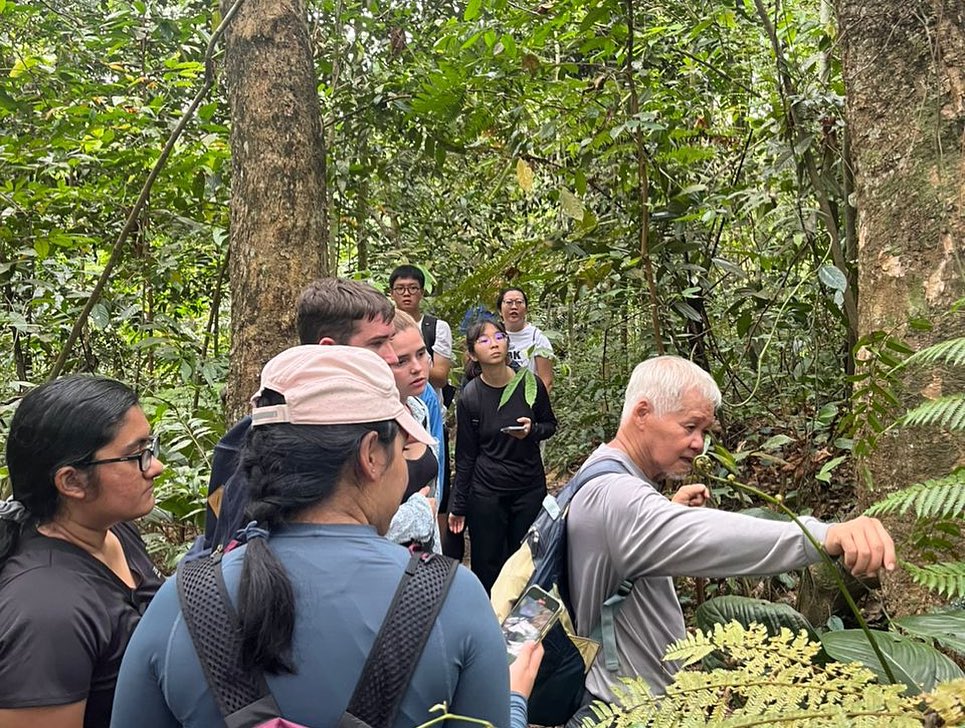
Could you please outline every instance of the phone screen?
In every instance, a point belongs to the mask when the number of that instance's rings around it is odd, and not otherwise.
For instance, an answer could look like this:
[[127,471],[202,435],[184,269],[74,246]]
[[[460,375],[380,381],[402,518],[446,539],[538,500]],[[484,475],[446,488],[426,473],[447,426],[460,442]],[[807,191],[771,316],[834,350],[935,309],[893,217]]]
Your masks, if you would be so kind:
[[523,644],[528,641],[539,641],[552,627],[559,615],[559,603],[549,595],[531,589],[524,593],[502,625],[502,629],[511,661],[518,655]]

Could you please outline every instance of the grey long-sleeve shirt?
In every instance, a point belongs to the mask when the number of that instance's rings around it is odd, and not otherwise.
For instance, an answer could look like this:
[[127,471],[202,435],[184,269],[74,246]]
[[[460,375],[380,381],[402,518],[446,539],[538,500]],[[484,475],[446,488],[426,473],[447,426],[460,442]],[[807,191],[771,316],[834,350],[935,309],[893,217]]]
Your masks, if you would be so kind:
[[[616,645],[621,667],[615,674],[606,669],[601,650],[587,678],[586,689],[603,700],[615,700],[610,685],[623,676],[641,675],[658,695],[666,689],[678,667],[661,659],[670,644],[686,635],[683,615],[671,578],[677,576],[725,577],[730,576],[774,574],[803,567],[821,558],[795,523],[766,520],[707,508],[695,508],[674,504],[657,490],[625,453],[603,444],[587,459],[587,464],[601,457],[620,459],[634,475],[603,475],[587,483],[572,501],[567,523],[570,588],[578,634],[588,637],[598,624],[602,602],[615,592],[623,579],[634,580],[633,589],[615,618]],[[820,544],[824,542],[829,525],[812,518],[800,519]]]

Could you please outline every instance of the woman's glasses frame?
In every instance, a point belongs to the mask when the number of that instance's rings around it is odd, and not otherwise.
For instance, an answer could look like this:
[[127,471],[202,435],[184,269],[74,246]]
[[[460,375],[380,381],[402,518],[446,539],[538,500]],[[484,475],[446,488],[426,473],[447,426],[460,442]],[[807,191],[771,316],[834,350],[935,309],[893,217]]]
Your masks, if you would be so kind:
[[118,462],[137,461],[141,473],[147,472],[154,460],[160,456],[159,435],[154,435],[148,442],[146,447],[130,455],[118,457],[84,461],[79,465],[86,466],[91,466]]

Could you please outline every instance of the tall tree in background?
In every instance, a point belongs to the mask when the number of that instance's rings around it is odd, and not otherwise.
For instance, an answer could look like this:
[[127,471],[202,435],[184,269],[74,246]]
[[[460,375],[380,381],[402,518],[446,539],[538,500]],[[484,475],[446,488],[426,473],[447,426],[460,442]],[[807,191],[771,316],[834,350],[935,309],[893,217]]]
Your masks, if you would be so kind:
[[248,397],[256,389],[260,370],[266,360],[295,342],[293,319],[295,298],[308,281],[327,273],[327,228],[325,210],[325,154],[312,53],[306,21],[306,8],[302,0],[235,0],[243,3],[226,36],[226,82],[231,113],[232,187],[230,217],[230,274],[232,298],[232,340],[227,396],[228,417],[233,418],[245,411]]
[[[965,315],[951,308],[963,295],[963,252],[965,248],[965,4],[960,0],[926,0],[914,4],[898,0],[838,0],[838,15],[844,50],[843,69],[847,93],[847,112],[855,166],[858,216],[860,319],[861,335],[880,331],[904,340],[915,349],[965,333]],[[863,463],[867,477],[862,482],[864,504],[896,488],[944,475],[965,462],[965,441],[932,428],[904,429],[888,433]],[[936,368],[905,371],[901,384],[907,403],[965,389],[965,383],[949,379],[953,373]],[[914,325],[928,320],[933,327]]]

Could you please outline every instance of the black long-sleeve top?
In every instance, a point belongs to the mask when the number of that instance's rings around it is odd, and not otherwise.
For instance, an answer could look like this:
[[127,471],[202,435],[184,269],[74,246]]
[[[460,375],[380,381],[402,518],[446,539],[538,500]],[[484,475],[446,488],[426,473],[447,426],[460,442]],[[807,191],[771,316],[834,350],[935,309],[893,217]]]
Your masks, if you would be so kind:
[[[471,488],[478,484],[491,490],[508,492],[544,488],[546,483],[539,443],[555,434],[557,424],[544,383],[536,376],[537,394],[532,408],[525,402],[525,382],[519,383],[509,400],[502,408],[498,407],[504,388],[491,387],[478,376],[463,387],[457,406],[457,431],[455,451],[456,475],[449,512],[462,517],[467,513]],[[518,417],[528,417],[533,421],[531,430],[527,438],[519,439],[500,431],[500,427],[518,425]]]

